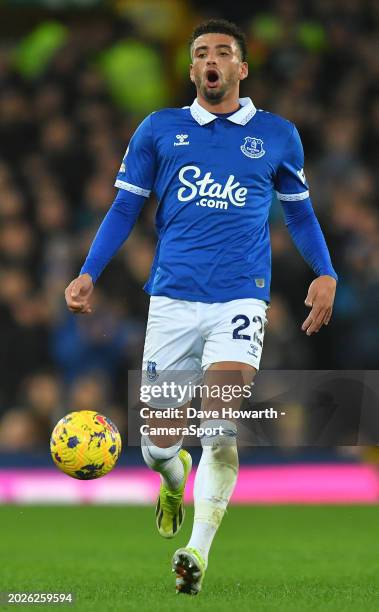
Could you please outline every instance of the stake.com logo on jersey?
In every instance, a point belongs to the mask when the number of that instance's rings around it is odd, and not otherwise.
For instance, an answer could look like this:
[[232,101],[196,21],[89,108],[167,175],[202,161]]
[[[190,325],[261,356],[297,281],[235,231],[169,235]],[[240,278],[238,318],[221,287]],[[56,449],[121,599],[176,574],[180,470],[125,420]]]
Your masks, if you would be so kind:
[[183,186],[178,191],[178,199],[182,202],[187,202],[199,197],[196,203],[197,206],[228,210],[229,204],[239,207],[243,207],[246,203],[247,188],[241,187],[239,182],[234,182],[234,175],[230,175],[225,184],[217,183],[212,177],[212,172],[207,172],[201,178],[201,170],[196,166],[192,165],[183,167],[179,173],[179,180]]

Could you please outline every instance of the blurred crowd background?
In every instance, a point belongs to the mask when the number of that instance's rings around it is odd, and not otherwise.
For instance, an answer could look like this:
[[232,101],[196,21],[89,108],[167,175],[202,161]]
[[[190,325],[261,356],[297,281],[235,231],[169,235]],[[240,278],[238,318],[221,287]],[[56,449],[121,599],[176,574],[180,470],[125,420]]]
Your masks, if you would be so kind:
[[127,371],[140,368],[148,304],[142,286],[148,275],[155,245],[154,200],[148,201],[133,234],[97,282],[92,316],[73,316],[65,307],[64,288],[78,273],[96,230],[115,196],[114,179],[131,135],[144,115],[163,106],[181,106],[192,103],[195,93],[188,77],[188,40],[194,25],[212,16],[233,19],[248,35],[250,76],[242,85],[242,95],[251,96],[256,106],[280,114],[295,122],[302,136],[313,203],[325,233],[339,280],[334,316],[330,325],[310,339],[299,330],[307,312],[303,302],[313,275],[294,248],[285,228],[279,202],[273,200],[271,219],[273,262],[272,301],[262,363],[263,369],[378,369],[379,241],[378,181],[379,141],[379,0],[273,0],[262,3],[207,2],[179,0],[142,1],[50,0],[35,1],[3,0],[0,8],[0,450],[25,451],[45,446],[55,421],[70,410],[93,409],[106,412],[124,432],[126,427]]

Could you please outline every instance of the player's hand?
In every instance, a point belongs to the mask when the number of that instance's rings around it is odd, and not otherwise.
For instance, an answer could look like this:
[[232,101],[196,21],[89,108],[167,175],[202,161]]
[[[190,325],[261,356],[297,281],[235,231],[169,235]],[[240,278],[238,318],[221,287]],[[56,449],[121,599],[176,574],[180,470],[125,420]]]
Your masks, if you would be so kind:
[[307,296],[304,304],[312,309],[302,326],[302,330],[309,336],[313,333],[317,333],[322,325],[327,325],[331,319],[336,289],[336,280],[332,277],[328,275],[317,277],[310,285]]
[[87,273],[81,275],[73,280],[67,287],[65,291],[65,297],[68,309],[72,312],[84,314],[91,313],[92,311],[89,299],[93,291],[94,285],[91,276]]

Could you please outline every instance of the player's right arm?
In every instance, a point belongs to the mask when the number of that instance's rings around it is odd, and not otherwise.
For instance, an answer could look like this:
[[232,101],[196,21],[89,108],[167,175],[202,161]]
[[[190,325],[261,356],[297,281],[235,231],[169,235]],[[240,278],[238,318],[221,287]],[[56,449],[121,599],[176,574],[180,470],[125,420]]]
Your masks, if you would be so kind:
[[79,275],[67,287],[65,291],[65,297],[68,309],[72,312],[85,314],[91,312],[90,298],[97,280],[106,266],[128,237],[135,224],[145,200],[150,194],[154,184],[156,168],[154,147],[151,123],[151,114],[139,126],[131,140],[114,185],[120,189],[111,207],[101,223]]

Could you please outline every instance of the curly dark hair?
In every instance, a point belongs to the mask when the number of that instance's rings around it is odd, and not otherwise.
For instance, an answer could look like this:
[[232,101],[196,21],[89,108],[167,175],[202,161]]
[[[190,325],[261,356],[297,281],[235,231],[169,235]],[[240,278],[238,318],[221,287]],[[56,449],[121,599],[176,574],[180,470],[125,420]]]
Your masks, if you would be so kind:
[[211,33],[217,33],[226,34],[234,38],[236,41],[240,50],[241,58],[244,63],[247,59],[247,45],[245,33],[234,23],[223,19],[211,19],[198,25],[194,30],[190,39],[190,43],[191,55],[192,53],[192,48],[195,41],[200,35]]

